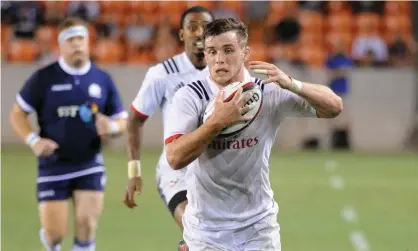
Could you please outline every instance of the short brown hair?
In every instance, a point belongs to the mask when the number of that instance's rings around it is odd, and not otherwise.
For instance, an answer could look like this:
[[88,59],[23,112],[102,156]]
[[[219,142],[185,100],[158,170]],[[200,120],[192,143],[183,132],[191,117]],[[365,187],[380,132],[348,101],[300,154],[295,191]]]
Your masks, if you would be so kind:
[[86,24],[82,19],[75,17],[71,17],[67,18],[61,23],[59,27],[59,31],[62,31],[70,27],[80,25],[86,26]]
[[236,33],[240,38],[243,46],[246,46],[248,41],[248,27],[244,23],[233,18],[226,18],[222,19],[217,19],[207,25],[204,31],[203,35],[203,39],[206,40],[206,38],[213,36],[215,36],[231,31],[235,31]]

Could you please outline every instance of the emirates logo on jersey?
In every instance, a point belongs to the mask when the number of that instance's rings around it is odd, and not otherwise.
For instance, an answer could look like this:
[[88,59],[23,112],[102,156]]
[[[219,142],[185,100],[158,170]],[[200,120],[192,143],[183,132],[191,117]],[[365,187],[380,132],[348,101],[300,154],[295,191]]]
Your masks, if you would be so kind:
[[257,136],[253,138],[243,139],[234,139],[226,140],[228,139],[220,140],[216,140],[211,142],[208,146],[209,149],[219,150],[234,149],[239,149],[250,148],[258,144],[259,141]]

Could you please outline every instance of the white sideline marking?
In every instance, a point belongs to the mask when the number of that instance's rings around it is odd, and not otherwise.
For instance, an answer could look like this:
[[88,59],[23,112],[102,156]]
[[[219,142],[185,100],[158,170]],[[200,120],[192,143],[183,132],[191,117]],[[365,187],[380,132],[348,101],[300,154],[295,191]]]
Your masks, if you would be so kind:
[[336,170],[338,166],[338,163],[336,161],[332,160],[327,160],[329,161],[326,161],[325,165],[325,169],[330,172],[332,172]]
[[350,240],[353,246],[356,251],[370,251],[370,246],[364,234],[360,232],[351,232],[350,235]]
[[358,221],[358,217],[357,214],[355,210],[352,206],[346,206],[342,209],[341,213],[341,217],[342,216],[346,223],[356,223]]
[[335,175],[330,178],[330,184],[332,188],[337,189],[339,190],[344,189],[345,185],[344,180],[339,176],[338,176]]

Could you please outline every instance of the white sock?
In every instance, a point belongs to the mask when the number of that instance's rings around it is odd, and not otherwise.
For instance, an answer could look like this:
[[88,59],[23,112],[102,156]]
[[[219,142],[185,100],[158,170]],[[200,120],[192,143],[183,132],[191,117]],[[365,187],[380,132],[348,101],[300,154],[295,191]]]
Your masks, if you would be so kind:
[[47,251],[60,251],[61,249],[60,243],[53,246],[50,245],[52,244],[49,244],[46,238],[44,229],[42,228],[41,228],[39,233],[40,237],[40,240],[46,250]]

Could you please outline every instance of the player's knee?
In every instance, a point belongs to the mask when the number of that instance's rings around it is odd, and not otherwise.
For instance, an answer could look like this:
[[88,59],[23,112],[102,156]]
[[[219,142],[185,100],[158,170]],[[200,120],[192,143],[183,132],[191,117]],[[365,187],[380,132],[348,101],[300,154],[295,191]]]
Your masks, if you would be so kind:
[[78,215],[76,218],[76,225],[77,229],[83,229],[85,232],[90,233],[95,232],[97,227],[97,217],[91,215],[81,214],[83,215]]

